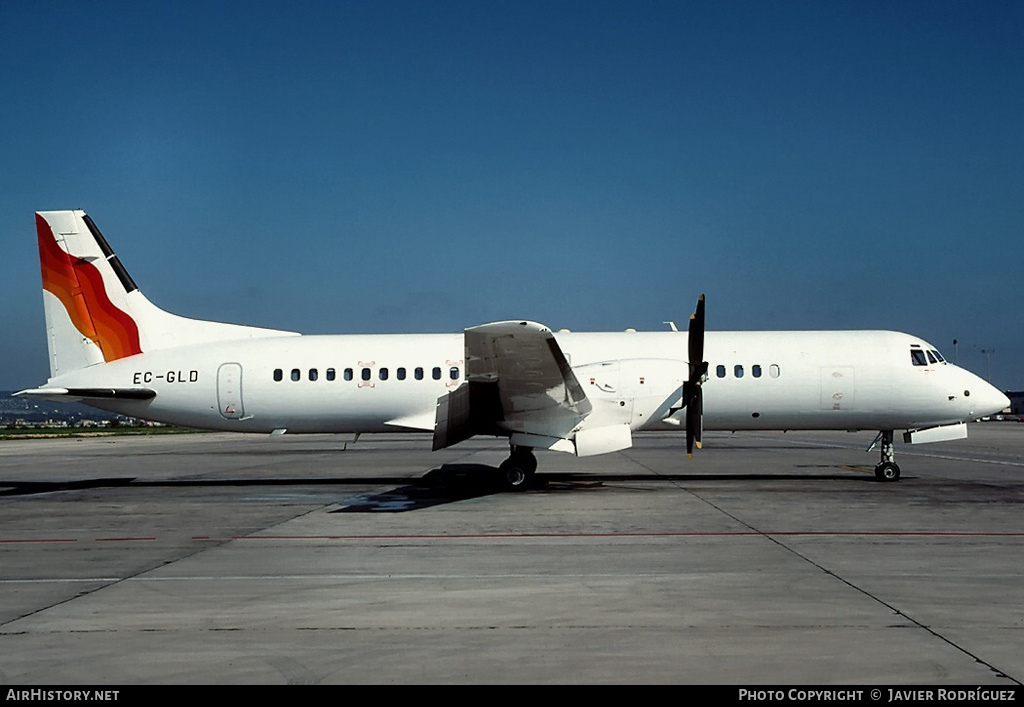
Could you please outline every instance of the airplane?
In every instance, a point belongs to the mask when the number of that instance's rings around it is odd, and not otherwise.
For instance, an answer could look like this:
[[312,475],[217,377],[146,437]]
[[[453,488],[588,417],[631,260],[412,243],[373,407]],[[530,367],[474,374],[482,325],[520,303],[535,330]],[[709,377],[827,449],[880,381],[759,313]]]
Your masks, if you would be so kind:
[[46,385],[21,391],[17,395],[54,401],[76,401],[128,416],[196,428],[272,434],[431,431],[435,451],[478,435],[508,437],[510,453],[498,468],[506,489],[529,489],[537,467],[534,449],[554,450],[586,457],[630,448],[634,431],[685,430],[687,455],[701,445],[702,430],[878,430],[873,446],[881,449],[874,475],[883,482],[900,479],[894,451],[894,431],[903,429],[905,443],[933,442],[967,437],[966,422],[1007,408],[1008,397],[979,377],[945,360],[936,348],[916,336],[890,331],[753,331],[705,333],[705,298],[701,295],[686,331],[588,333],[556,332],[534,321],[508,320],[475,326],[455,334],[315,335],[185,318],[159,309],[144,296],[90,217],[82,210],[36,212],[50,372]]

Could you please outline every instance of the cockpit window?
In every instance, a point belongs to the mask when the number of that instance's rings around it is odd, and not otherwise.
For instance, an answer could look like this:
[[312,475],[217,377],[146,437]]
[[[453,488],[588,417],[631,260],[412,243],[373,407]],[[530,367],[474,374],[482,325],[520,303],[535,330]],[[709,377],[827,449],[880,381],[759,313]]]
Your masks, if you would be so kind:
[[928,350],[930,351],[927,351],[927,356],[929,363],[933,364],[937,364],[938,362],[932,351]]
[[927,360],[924,352],[920,349],[912,348],[910,352],[911,354],[912,362],[914,366],[927,366]]
[[936,357],[939,362],[945,362],[944,358],[938,350],[933,349],[929,352],[932,353]]

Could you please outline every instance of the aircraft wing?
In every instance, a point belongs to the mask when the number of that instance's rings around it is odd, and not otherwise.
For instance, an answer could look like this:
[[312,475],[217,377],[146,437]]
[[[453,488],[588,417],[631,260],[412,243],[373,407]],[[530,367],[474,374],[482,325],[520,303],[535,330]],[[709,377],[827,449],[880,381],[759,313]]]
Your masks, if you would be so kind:
[[505,420],[510,422],[551,417],[577,419],[589,413],[592,407],[550,330],[537,323],[521,321],[488,324],[465,330],[467,381],[496,384]]
[[467,384],[439,400],[435,423],[434,449],[439,449],[456,443],[476,434],[498,431],[512,434],[514,444],[553,448],[571,438],[576,427],[593,409],[550,329],[540,324],[526,321],[505,321],[465,329],[466,372]]

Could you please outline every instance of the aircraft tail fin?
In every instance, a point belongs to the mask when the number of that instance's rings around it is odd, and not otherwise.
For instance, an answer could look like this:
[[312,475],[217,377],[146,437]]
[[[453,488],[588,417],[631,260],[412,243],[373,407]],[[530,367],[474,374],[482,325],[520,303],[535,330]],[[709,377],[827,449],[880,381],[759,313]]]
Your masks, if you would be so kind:
[[294,333],[188,319],[161,310],[146,299],[90,217],[82,210],[37,212],[36,218],[51,378],[97,364],[116,360],[148,351],[210,341],[288,335]]

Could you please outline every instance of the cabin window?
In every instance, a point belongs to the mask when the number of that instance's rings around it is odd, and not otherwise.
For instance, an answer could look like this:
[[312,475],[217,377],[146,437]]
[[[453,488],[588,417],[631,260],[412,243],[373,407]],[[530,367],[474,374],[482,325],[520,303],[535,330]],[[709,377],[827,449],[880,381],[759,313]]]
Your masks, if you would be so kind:
[[367,381],[371,380],[371,368],[362,368],[361,373],[361,377],[363,381]]
[[403,367],[399,367],[396,371],[396,376],[398,380],[406,380],[406,369]]
[[388,380],[389,376],[389,368],[380,368],[379,371],[379,379],[382,381]]
[[353,380],[354,376],[354,372],[352,368],[345,368],[343,375],[345,381],[349,381]]
[[762,370],[760,365],[753,365],[751,370],[752,376],[756,378],[760,378],[762,374]]
[[434,367],[432,370],[432,378],[435,380],[440,380],[441,378],[441,368],[439,367]]
[[780,374],[780,367],[776,364],[771,364],[769,368],[769,373],[770,377],[774,378],[778,378]]
[[421,366],[414,369],[414,376],[416,380],[423,380],[424,376],[424,370]]
[[273,375],[273,381],[279,382],[283,380],[283,370],[279,368],[274,370]]
[[451,367],[449,373],[450,379],[454,381],[459,379],[459,367]]
[[290,376],[292,381],[299,381],[301,378],[301,371],[296,368],[291,370]]
[[912,362],[914,366],[926,366],[927,362],[926,357],[923,351],[919,349],[912,349],[910,350]]
[[336,372],[334,368],[328,368],[326,371],[326,379],[329,381],[334,381],[336,377]]
[[734,376],[737,378],[742,378],[744,374],[744,370],[742,365],[735,365],[734,368]]
[[726,367],[723,365],[718,365],[716,368],[716,373],[718,378],[724,378],[726,375]]
[[314,368],[310,368],[308,372],[308,379],[311,381],[316,381],[318,378],[318,370]]

